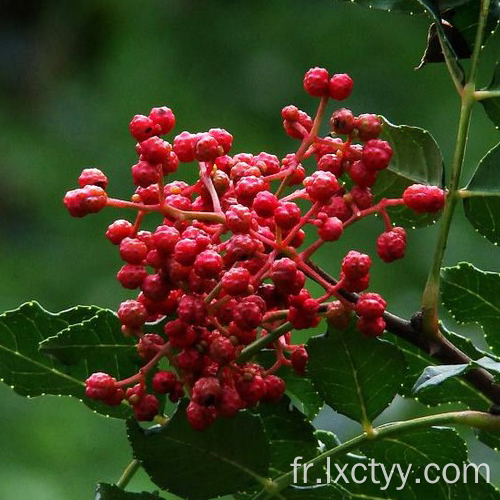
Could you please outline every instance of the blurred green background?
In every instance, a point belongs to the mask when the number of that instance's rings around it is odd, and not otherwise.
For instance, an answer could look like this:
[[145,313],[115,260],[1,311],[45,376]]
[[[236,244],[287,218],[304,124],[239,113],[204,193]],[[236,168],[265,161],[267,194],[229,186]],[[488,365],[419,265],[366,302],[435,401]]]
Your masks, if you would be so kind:
[[[392,123],[418,125],[431,131],[440,144],[447,161],[452,153],[459,103],[443,66],[433,64],[415,73],[425,43],[428,21],[425,17],[386,14],[331,0],[254,0],[250,2],[187,0],[129,0],[3,1],[0,16],[0,310],[7,310],[33,298],[53,312],[77,304],[93,304],[114,308],[127,295],[113,278],[121,263],[116,251],[103,236],[107,225],[121,214],[111,210],[80,220],[70,218],[61,203],[64,193],[73,187],[83,166],[101,167],[110,177],[110,195],[128,198],[132,191],[129,167],[135,162],[134,143],[128,132],[128,122],[135,113],[147,113],[152,106],[169,105],[177,115],[177,131],[225,127],[235,135],[235,152],[273,152],[282,157],[296,146],[281,130],[280,109],[291,102],[313,114],[316,103],[302,91],[302,75],[309,67],[318,65],[353,76],[356,90],[346,104],[356,113],[369,112],[384,114]],[[76,400],[51,397],[27,400],[0,386],[0,499],[85,500],[92,499],[95,481],[115,481],[130,458],[123,423],[94,415]],[[407,316],[417,310],[433,246],[435,227],[410,233],[407,258],[389,266],[376,263],[371,286],[386,297],[392,310]],[[477,267],[500,271],[500,253],[469,227],[459,212],[447,255],[449,265],[473,257]],[[349,246],[372,253],[380,227],[371,220],[358,231],[349,232],[340,245],[323,250],[320,256],[326,266],[336,262]],[[475,114],[467,160],[467,173],[500,138],[480,108]],[[337,416],[325,412],[319,424],[348,437],[355,429]],[[498,456],[475,444],[472,457],[497,467],[492,479],[500,480]],[[144,474],[132,482],[133,489],[151,488]],[[396,406],[382,420],[408,410],[408,405]],[[179,176],[192,176],[187,166]]]

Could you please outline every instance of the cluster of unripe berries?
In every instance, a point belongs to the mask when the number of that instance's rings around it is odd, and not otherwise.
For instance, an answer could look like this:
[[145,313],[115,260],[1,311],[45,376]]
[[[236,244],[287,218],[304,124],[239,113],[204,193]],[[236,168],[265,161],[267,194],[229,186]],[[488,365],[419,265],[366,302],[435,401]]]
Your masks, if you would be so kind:
[[[346,228],[364,216],[381,213],[386,228],[377,241],[377,253],[386,263],[404,257],[407,237],[403,228],[392,226],[386,208],[403,203],[416,212],[437,212],[444,204],[444,191],[434,186],[415,185],[408,187],[401,198],[374,202],[371,189],[381,171],[388,167],[393,153],[390,144],[378,138],[383,124],[375,114],[355,115],[345,107],[334,112],[330,118],[331,134],[323,138],[316,135],[327,101],[347,99],[352,90],[352,79],[343,73],[330,76],[324,68],[313,68],[306,73],[303,86],[308,94],[322,99],[315,120],[293,105],[282,110],[283,126],[288,135],[301,141],[298,151],[281,158],[267,152],[230,154],[233,136],[219,127],[203,133],[180,132],[170,143],[161,138],[175,127],[175,116],[168,107],[153,108],[148,116],[136,115],[129,124],[140,160],[131,168],[136,190],[129,201],[107,197],[108,179],[98,168],[84,169],[79,179],[80,188],[68,192],[63,200],[71,215],[78,217],[112,206],[137,210],[136,221],[118,219],[109,226],[105,237],[118,248],[123,264],[116,277],[124,288],[138,291],[137,298],[123,301],[117,310],[124,335],[137,337],[137,351],[145,364],[137,374],[121,382],[104,373],[94,373],[87,381],[86,396],[113,406],[127,400],[139,420],[152,420],[160,410],[157,395],[166,394],[174,403],[186,394],[190,399],[186,415],[193,428],[201,430],[209,426],[217,417],[231,417],[241,409],[257,405],[259,401],[278,402],[286,389],[283,380],[275,374],[285,364],[300,374],[306,374],[307,352],[302,344],[292,344],[290,330],[315,327],[324,315],[336,327],[345,329],[355,311],[358,316],[358,328],[364,335],[377,336],[383,333],[386,301],[376,293],[363,293],[369,285],[370,256],[353,250],[341,261],[339,280],[327,279],[310,260],[322,243],[338,241]],[[192,185],[179,181],[165,182],[165,177],[176,171],[180,164],[195,163],[200,179]],[[272,367],[263,367],[254,360],[254,342],[276,351],[276,361]],[[140,229],[144,217],[151,213],[161,214],[161,222],[154,231]],[[324,289],[323,295],[314,299],[306,288],[306,279],[316,280]],[[316,232],[318,241],[303,249],[307,226]],[[355,302],[347,300],[343,291],[361,293]],[[158,370],[158,363],[166,357],[171,369]],[[302,211],[296,201],[309,201],[308,211]],[[157,333],[149,333],[154,322]]]

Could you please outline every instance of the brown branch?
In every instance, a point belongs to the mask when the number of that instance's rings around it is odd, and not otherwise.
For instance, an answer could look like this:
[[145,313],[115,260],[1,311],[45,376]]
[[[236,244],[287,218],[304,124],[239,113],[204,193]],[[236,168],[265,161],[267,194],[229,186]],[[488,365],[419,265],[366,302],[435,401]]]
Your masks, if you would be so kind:
[[[384,317],[386,324],[386,330],[416,347],[438,361],[442,364],[466,364],[473,360],[458,348],[444,336],[434,337],[430,338],[422,334],[420,326],[420,313],[417,313],[412,319],[412,321],[401,318],[389,312],[385,312]],[[478,368],[469,371],[462,377],[496,405],[500,405],[500,385],[495,383],[493,377],[490,373],[483,369]],[[337,281],[317,265],[308,260],[307,264],[324,279],[333,285],[337,284]],[[354,304],[358,298],[357,294],[340,290],[341,295]]]

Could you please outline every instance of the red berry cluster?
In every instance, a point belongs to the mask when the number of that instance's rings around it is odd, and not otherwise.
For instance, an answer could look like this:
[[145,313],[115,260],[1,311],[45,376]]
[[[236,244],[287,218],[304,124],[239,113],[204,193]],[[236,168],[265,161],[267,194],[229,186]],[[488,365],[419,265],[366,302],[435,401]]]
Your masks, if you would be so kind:
[[[277,402],[286,390],[283,380],[274,374],[285,364],[300,374],[305,374],[308,358],[304,345],[292,343],[290,330],[315,327],[324,316],[338,328],[346,328],[354,311],[359,316],[358,327],[364,335],[377,336],[383,333],[386,301],[376,293],[362,293],[355,304],[345,298],[345,292],[361,293],[368,288],[371,257],[352,249],[341,262],[339,280],[327,279],[310,260],[316,250],[326,242],[336,242],[350,225],[366,216],[381,213],[385,228],[377,241],[377,253],[386,263],[404,257],[407,236],[402,228],[392,226],[387,207],[404,204],[417,212],[435,212],[444,205],[444,192],[435,186],[411,185],[401,198],[374,202],[370,189],[393,156],[390,144],[378,138],[383,124],[375,114],[355,115],[345,107],[334,112],[330,118],[331,134],[322,138],[317,133],[329,99],[343,100],[352,92],[352,79],[346,74],[329,75],[324,68],[313,68],[305,74],[304,87],[308,94],[321,98],[315,119],[292,105],[282,110],[283,126],[288,135],[301,141],[298,150],[281,158],[267,152],[230,154],[233,137],[218,127],[202,133],[181,132],[169,143],[160,137],[172,131],[176,119],[168,107],[153,108],[148,116],[136,115],[130,123],[130,132],[137,141],[138,162],[132,166],[132,179],[137,188],[129,201],[107,197],[108,178],[97,169],[85,169],[79,179],[80,188],[67,193],[63,200],[71,215],[78,217],[101,210],[105,206],[133,209],[138,213],[133,223],[120,218],[110,225],[105,236],[117,247],[124,263],[116,277],[124,288],[138,291],[137,298],[123,301],[117,310],[124,335],[137,337],[137,350],[145,365],[131,378],[119,381],[103,373],[93,374],[87,381],[87,396],[111,405],[127,400],[139,420],[152,420],[160,409],[156,394],[165,394],[175,403],[186,393],[191,398],[186,415],[193,428],[201,430],[209,426],[217,417],[231,417],[241,409],[257,405],[261,401]],[[180,180],[165,182],[166,177],[176,171],[181,163],[196,162],[200,177],[192,186]],[[277,359],[271,367],[260,366],[253,356],[264,346],[274,349]],[[144,217],[151,213],[159,213],[163,219],[153,232],[141,228]],[[306,287],[306,279],[314,280],[324,288],[323,296],[313,298]],[[318,239],[307,248],[302,248],[307,227],[315,228]],[[147,333],[146,324],[165,319],[161,333]],[[158,370],[158,363],[166,357],[172,370]],[[299,208],[299,199],[310,203],[305,213]]]

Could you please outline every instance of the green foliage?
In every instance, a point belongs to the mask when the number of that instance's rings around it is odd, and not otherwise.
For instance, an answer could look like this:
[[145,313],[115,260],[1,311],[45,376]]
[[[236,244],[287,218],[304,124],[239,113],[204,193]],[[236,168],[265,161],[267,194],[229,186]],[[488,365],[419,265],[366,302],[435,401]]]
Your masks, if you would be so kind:
[[[498,144],[485,155],[478,165],[473,175],[466,188],[470,195],[463,200],[465,215],[478,232],[495,244],[500,244],[500,172],[499,168],[500,160],[500,144]],[[495,99],[488,99],[485,101],[495,101]]]
[[[64,331],[68,332],[73,328],[80,330],[88,320],[89,314],[97,312],[97,308],[78,307],[58,314],[49,313],[35,302],[30,302],[13,311],[8,312],[0,316],[0,378],[20,395],[33,397],[47,394],[72,396],[81,400],[91,408],[100,413],[124,419],[129,413],[127,407],[107,407],[84,397],[85,381],[89,375],[98,370],[97,366],[104,362],[101,358],[95,358],[95,366],[89,366],[85,363],[75,363],[66,358],[65,364],[39,351],[39,343]],[[70,325],[67,320],[84,322]],[[123,375],[115,369],[110,374]],[[87,330],[88,335],[92,332]]]
[[310,358],[308,373],[314,385],[327,404],[340,413],[362,423],[367,423],[380,414],[390,403],[401,387],[401,381],[406,368],[403,356],[397,347],[387,342],[374,338],[367,338],[360,333],[353,322],[345,331],[331,329],[323,336],[311,338],[307,345]]
[[[384,125],[382,137],[390,143],[393,149],[393,155],[389,168],[381,172],[373,190],[374,195],[377,200],[384,198],[400,198],[405,189],[410,185],[416,183],[436,185],[441,186],[443,174],[443,159],[439,148],[435,140],[429,132],[420,128],[403,125],[394,125],[384,118]],[[406,226],[424,226],[435,222],[436,215],[430,214],[417,214],[403,205],[387,209],[395,224]]]
[[144,468],[153,481],[160,487],[180,496],[195,499],[208,499],[242,490],[257,483],[263,484],[268,473],[270,450],[262,419],[248,412],[241,412],[233,419],[219,419],[208,429],[202,432],[193,430],[188,423],[185,414],[186,404],[184,401],[166,425],[143,430],[134,419],[128,420],[128,436],[135,458],[141,461]]
[[456,321],[464,324],[479,323],[483,329],[487,342],[495,354],[500,355],[500,332],[498,328],[500,317],[500,275],[496,273],[483,271],[468,263],[461,263],[457,266],[442,269],[442,299],[444,305]]
[[[487,114],[491,120],[494,124],[496,128],[500,128],[500,97],[496,97],[483,100],[481,102],[484,107]],[[493,90],[500,91],[500,59],[496,64],[492,79],[489,86],[484,90]]]

